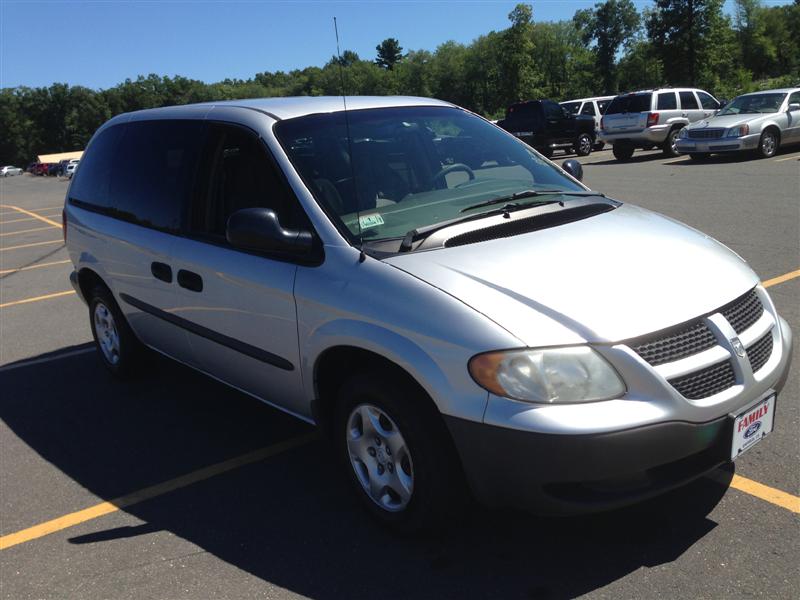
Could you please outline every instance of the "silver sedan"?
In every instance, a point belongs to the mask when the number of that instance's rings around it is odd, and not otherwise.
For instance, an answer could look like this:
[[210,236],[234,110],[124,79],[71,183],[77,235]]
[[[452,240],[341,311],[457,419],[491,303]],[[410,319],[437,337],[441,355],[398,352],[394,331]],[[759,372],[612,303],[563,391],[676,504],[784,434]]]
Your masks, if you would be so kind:
[[17,167],[12,166],[3,166],[0,170],[0,176],[5,177],[9,176],[18,175],[22,173],[22,169]]
[[800,143],[800,88],[786,88],[745,94],[737,97],[715,116],[692,124],[681,130],[677,143],[678,151],[695,159],[704,159],[713,153],[733,152],[751,150],[761,157],[768,158],[775,154],[780,146]]

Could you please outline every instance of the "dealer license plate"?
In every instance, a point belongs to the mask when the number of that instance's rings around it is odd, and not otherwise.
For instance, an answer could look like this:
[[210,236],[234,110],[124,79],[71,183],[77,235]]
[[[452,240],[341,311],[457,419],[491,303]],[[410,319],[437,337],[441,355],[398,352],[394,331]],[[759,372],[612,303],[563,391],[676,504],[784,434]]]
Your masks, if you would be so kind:
[[773,393],[751,408],[735,417],[733,425],[733,438],[731,454],[731,459],[734,459],[753,446],[773,430],[776,395]]

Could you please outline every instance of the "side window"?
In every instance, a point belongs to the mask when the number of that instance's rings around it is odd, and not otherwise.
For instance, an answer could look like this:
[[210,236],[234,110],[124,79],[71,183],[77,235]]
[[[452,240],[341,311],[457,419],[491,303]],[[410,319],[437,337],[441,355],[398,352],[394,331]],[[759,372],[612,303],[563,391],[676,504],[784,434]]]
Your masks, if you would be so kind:
[[795,103],[800,103],[800,91],[791,94],[788,101],[787,106],[790,104]]
[[676,97],[674,92],[662,92],[657,95],[657,110],[668,110],[677,108],[677,104]]
[[719,104],[713,97],[706,93],[701,91],[697,91],[697,94],[703,109],[716,110],[719,108]]
[[115,164],[115,154],[118,143],[124,130],[125,125],[117,125],[105,129],[93,140],[81,163],[81,168],[77,170],[74,179],[70,185],[69,198],[100,208],[111,208],[110,186],[112,171]]
[[564,112],[561,106],[557,104],[550,102],[543,102],[542,104],[544,108],[546,118],[550,120],[559,120],[565,118]]
[[687,109],[692,110],[700,109],[699,108],[697,101],[692,91],[682,91],[678,94],[680,95],[681,108],[685,110]]
[[602,101],[597,101],[598,108],[600,115],[605,114],[605,111],[608,106],[611,102],[611,100],[600,100]]
[[253,134],[239,127],[217,124],[212,124],[204,150],[198,190],[190,221],[190,228],[192,232],[224,239],[228,217],[239,209],[261,207],[274,209],[283,227],[295,227],[304,222],[302,210],[270,159],[262,142]]
[[581,110],[580,114],[593,116],[596,114],[594,106],[592,102],[585,102]]
[[175,232],[180,227],[183,208],[188,202],[201,148],[205,124],[199,121],[170,121],[165,120],[127,123],[115,160],[111,189],[115,212],[121,217],[146,226]]

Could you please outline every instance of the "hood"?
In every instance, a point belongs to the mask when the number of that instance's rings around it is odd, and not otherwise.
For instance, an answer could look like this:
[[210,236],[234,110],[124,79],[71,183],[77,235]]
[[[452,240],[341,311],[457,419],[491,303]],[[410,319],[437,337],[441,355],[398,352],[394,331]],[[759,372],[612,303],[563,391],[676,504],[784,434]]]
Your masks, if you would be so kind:
[[392,256],[385,261],[444,291],[477,310],[532,347],[591,342],[614,342],[636,337],[693,319],[720,307],[754,287],[759,279],[740,257],[708,236],[666,217],[628,204],[614,210],[583,220],[530,233],[468,245]]
[[714,116],[691,124],[687,127],[693,130],[697,129],[712,128],[729,128],[767,118],[774,116],[774,113],[766,114],[747,114],[738,114],[718,116]]

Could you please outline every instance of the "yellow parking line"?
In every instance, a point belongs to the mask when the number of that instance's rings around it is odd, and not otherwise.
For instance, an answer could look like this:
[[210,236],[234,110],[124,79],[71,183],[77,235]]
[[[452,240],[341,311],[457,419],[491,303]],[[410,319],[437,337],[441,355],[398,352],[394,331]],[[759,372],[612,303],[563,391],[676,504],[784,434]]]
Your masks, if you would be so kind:
[[0,247],[0,253],[5,251],[18,249],[45,245],[58,243],[63,244],[63,239],[59,239],[53,241],[39,242],[7,247]]
[[13,209],[18,212],[37,219],[55,227],[61,228],[63,226],[59,223],[48,218],[22,208],[10,205],[0,205],[5,208],[9,208]]
[[211,478],[247,465],[267,459],[304,445],[316,438],[316,434],[312,433],[293,438],[189,473],[175,478],[87,508],[39,524],[23,530],[0,537],[0,551],[29,541],[54,533],[119,510]]
[[786,509],[796,514],[800,513],[800,497],[788,493],[765,485],[735,474],[729,486],[733,488],[768,502]]
[[39,231],[50,230],[52,229],[52,226],[48,226],[46,227],[40,227],[17,231],[5,233],[0,233],[0,237],[2,237]]
[[762,282],[762,285],[766,288],[776,285],[795,278],[800,277],[800,269],[779,276]]
[[682,156],[682,157],[672,160],[663,163],[661,164],[667,165],[682,162],[685,160],[689,160],[688,157]]
[[774,162],[782,162],[790,160],[800,160],[800,154],[792,156],[791,156],[778,159],[773,161]]
[[58,265],[69,263],[72,262],[68,259],[64,260],[45,263],[36,264],[25,267],[16,268],[3,270],[0,270],[0,275],[4,275],[17,272],[24,271],[41,268]]
[[0,304],[0,309],[13,306],[41,301],[75,294],[75,290],[67,290],[69,291],[64,291],[40,296],[13,301]]
[[[8,224],[26,221],[31,221],[38,220],[38,218],[27,217],[23,217],[23,218],[4,221],[0,220],[0,226]],[[20,213],[12,212],[14,213],[6,213],[9,214],[13,214],[15,215]],[[52,216],[57,216],[55,215],[49,215]]]

